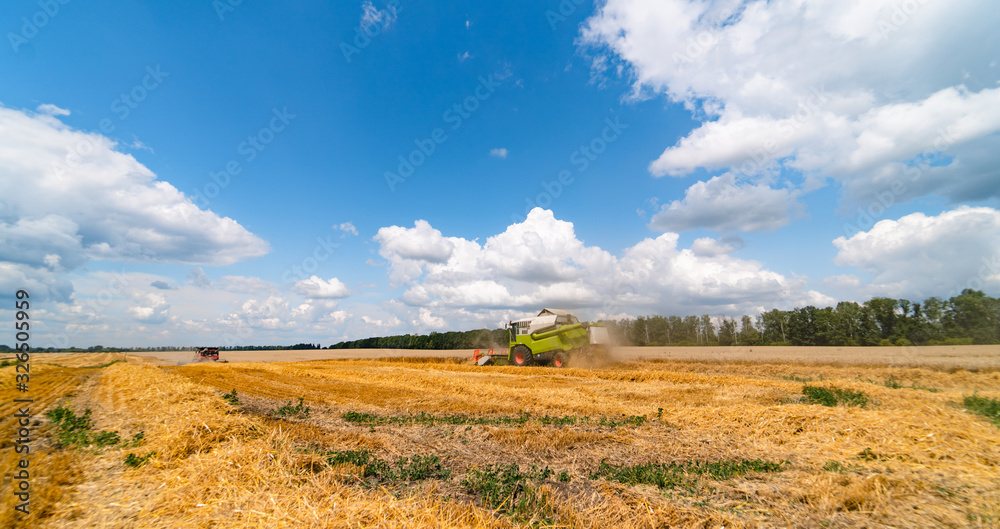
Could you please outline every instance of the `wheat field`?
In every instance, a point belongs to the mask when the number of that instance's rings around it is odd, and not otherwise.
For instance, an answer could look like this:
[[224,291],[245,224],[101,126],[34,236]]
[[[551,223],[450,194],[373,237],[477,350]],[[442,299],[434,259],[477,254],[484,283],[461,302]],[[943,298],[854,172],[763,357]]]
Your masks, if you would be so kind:
[[[640,361],[583,369],[479,367],[460,359],[436,358],[341,360],[277,363],[204,363],[162,368],[134,355],[78,355],[45,365],[37,354],[32,375],[37,436],[32,455],[32,513],[27,517],[13,511],[13,499],[5,494],[2,525],[12,527],[729,527],[996,527],[1000,520],[1000,427],[963,407],[965,397],[1000,398],[1000,370],[754,361]],[[79,415],[91,409],[91,434],[70,444],[55,421],[40,412],[59,406]],[[811,399],[809,386],[852,398],[828,407]],[[7,404],[15,397],[12,367],[0,368],[0,393]],[[11,442],[5,437],[0,452],[6,470],[17,463]],[[101,444],[113,431],[119,442]],[[5,403],[3,420],[14,415]]]

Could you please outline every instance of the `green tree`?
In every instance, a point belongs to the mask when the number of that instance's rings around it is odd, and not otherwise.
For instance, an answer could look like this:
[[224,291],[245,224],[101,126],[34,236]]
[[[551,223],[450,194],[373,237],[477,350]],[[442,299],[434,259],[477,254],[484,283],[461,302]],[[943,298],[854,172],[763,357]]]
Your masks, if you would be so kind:
[[704,314],[701,318],[701,330],[705,345],[718,344],[718,340],[713,322],[708,314]]
[[839,302],[834,312],[834,324],[836,328],[833,339],[833,345],[858,345],[862,342],[864,331],[863,311],[861,306],[855,302]]
[[794,345],[813,346],[821,346],[830,345],[835,335],[834,315],[833,310],[829,307],[822,309],[812,306],[801,308],[793,310],[789,319],[788,330],[788,338],[790,343]]
[[700,327],[700,321],[698,317],[691,315],[685,317],[683,321],[683,331],[687,341],[693,344],[701,343],[701,336],[699,331]]
[[721,320],[718,337],[719,345],[724,346],[729,346],[737,344],[737,325],[734,319],[727,317],[722,317]]
[[877,325],[880,340],[893,340],[899,337],[897,334],[899,322],[899,315],[897,311],[899,304],[898,300],[885,297],[876,297],[865,303],[865,307]]
[[923,304],[921,316],[921,327],[927,334],[927,340],[944,340],[946,337],[946,325],[950,312],[950,303],[937,297],[931,297],[926,299]]
[[790,317],[790,312],[773,309],[772,310],[761,314],[763,339],[764,343],[773,344],[779,344],[788,343],[787,330]]
[[669,322],[667,318],[657,315],[647,317],[647,328],[649,336],[649,343],[652,345],[665,345],[670,344],[671,340]]
[[644,346],[649,344],[649,334],[646,317],[640,316],[633,323],[630,330],[631,331],[629,337],[632,343],[639,346]]
[[972,338],[974,343],[979,344],[997,343],[1000,339],[1000,300],[986,296],[983,292],[965,288],[959,296],[954,297],[950,300],[953,310],[953,319],[956,332],[963,338]]
[[758,345],[761,341],[761,333],[754,325],[752,318],[747,315],[743,315],[741,321],[741,327],[739,333],[739,343],[743,345]]

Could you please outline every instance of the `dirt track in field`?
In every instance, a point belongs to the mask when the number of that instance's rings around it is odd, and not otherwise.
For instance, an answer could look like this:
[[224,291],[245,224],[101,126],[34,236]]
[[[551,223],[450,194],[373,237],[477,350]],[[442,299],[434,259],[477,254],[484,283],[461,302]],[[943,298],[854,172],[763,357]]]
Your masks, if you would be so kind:
[[[945,369],[955,368],[972,369],[1000,369],[1000,345],[979,345],[974,346],[876,347],[741,347],[618,347],[613,352],[613,358],[618,361],[663,360],[744,362],[794,362],[828,364],[867,364],[909,366],[927,366]],[[219,357],[230,362],[293,362],[342,359],[406,358],[430,357],[439,358],[471,358],[474,350],[430,350],[362,349],[330,350],[241,351],[223,351]],[[193,362],[194,352],[159,352],[105,353],[101,355],[102,363],[124,359],[129,362],[165,366],[183,365]],[[52,363],[70,367],[78,355],[70,354],[42,355]]]

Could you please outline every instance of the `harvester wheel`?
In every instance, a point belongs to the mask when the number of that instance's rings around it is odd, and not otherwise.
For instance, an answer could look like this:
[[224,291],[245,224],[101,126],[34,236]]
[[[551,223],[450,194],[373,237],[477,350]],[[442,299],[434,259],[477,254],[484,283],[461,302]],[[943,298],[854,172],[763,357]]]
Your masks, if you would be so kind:
[[522,344],[517,344],[511,351],[511,360],[514,365],[519,366],[526,366],[531,364],[533,356],[529,348]]
[[562,368],[566,366],[566,362],[567,360],[565,354],[561,352],[554,354],[552,361],[552,365],[557,368]]

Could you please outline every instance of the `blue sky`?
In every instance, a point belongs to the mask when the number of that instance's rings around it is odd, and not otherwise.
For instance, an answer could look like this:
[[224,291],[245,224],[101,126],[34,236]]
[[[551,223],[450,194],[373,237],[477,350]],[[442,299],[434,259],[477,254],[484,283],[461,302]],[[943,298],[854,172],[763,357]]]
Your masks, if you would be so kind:
[[162,5],[11,1],[0,23],[0,137],[0,298],[27,287],[35,300],[37,345],[290,344],[405,333],[490,327],[550,305],[571,308],[585,317],[626,317],[652,313],[732,315],[885,295],[919,300],[971,287],[1000,294],[1000,173],[1000,97],[996,26],[1000,11],[989,2],[777,1],[456,2],[358,1],[289,6],[282,3],[176,2]]

